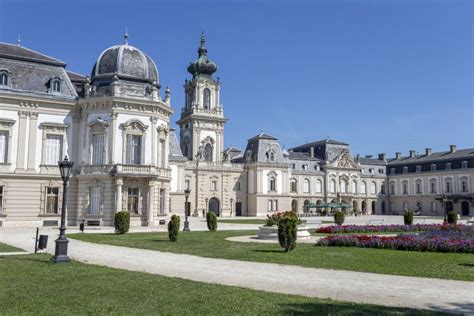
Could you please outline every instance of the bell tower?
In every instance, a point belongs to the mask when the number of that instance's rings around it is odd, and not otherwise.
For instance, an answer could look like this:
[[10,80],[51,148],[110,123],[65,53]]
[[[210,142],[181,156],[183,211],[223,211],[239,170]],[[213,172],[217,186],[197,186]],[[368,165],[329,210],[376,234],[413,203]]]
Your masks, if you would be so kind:
[[201,37],[200,46],[198,50],[198,59],[190,64],[186,70],[193,76],[191,80],[186,79],[184,87],[185,95],[185,104],[181,112],[181,116],[177,123],[180,127],[180,145],[183,155],[190,160],[194,160],[198,157],[205,161],[214,162],[221,162],[224,149],[224,125],[227,120],[224,116],[223,108],[220,102],[220,83],[219,78],[215,81],[211,75],[217,70],[217,65],[208,58],[205,46],[205,36],[203,31]]

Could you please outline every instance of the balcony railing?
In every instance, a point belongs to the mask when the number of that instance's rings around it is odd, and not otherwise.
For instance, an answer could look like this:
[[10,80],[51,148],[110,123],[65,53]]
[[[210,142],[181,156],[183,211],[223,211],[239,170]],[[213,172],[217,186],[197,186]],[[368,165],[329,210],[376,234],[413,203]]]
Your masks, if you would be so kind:
[[113,165],[87,165],[81,166],[81,174],[110,174],[118,176],[137,176],[160,177],[167,178],[171,177],[171,173],[169,169],[160,168],[155,166],[147,165],[121,164],[117,164]]

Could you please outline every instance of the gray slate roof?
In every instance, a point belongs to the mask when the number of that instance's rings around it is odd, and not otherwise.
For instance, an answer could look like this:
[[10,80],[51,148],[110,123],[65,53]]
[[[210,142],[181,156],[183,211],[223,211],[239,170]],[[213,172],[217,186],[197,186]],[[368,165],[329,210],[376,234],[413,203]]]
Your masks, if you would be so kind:
[[330,139],[324,139],[326,140],[321,140],[308,143],[292,148],[293,150],[297,151],[310,148],[311,147],[315,147],[319,145],[325,144],[338,145],[349,146],[349,144],[342,142]]
[[187,157],[183,156],[182,152],[178,143],[176,135],[175,130],[174,128],[170,128],[169,142],[169,146],[170,150],[169,156],[171,160],[183,160],[183,161],[187,160]]
[[453,154],[449,151],[439,152],[433,153],[428,156],[425,154],[417,155],[411,159],[409,156],[402,157],[398,159],[393,158],[388,160],[388,165],[410,164],[413,163],[426,163],[439,161],[452,160],[470,159],[474,158],[474,148],[470,148],[466,149],[462,149],[456,150]]
[[20,60],[52,65],[65,67],[67,65],[64,62],[49,56],[40,53],[32,50],[25,47],[14,44],[0,42],[0,57],[10,58]]
[[259,134],[247,140],[249,141],[259,139],[277,140],[278,140],[277,138],[268,134],[262,132],[262,133]]
[[289,159],[292,160],[296,160],[315,161],[319,161],[321,160],[316,157],[311,157],[309,153],[305,152],[291,152],[290,150],[289,155]]
[[[377,159],[373,158],[371,158],[359,157],[359,163],[362,165],[387,165],[387,161]],[[355,160],[356,160],[355,156],[354,159]]]

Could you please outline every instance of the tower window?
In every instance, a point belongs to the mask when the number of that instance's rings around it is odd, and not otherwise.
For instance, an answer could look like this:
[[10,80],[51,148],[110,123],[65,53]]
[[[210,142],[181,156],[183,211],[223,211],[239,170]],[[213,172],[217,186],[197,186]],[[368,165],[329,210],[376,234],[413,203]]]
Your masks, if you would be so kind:
[[4,86],[8,86],[8,73],[4,71],[2,72],[0,72],[0,85]]
[[204,157],[205,161],[213,161],[213,149],[211,144],[206,144],[205,146]]
[[203,105],[205,109],[210,109],[211,107],[211,93],[209,89],[207,88],[205,88],[203,94]]

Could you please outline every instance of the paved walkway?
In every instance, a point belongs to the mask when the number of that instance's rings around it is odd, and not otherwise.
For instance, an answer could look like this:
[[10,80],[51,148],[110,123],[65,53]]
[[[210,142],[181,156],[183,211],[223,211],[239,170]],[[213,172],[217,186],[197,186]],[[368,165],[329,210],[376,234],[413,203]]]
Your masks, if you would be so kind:
[[[380,305],[439,310],[455,312],[474,313],[474,282],[470,282],[399,276],[336,270],[316,269],[285,265],[205,258],[195,256],[88,243],[71,239],[69,249],[71,258],[83,262],[118,268],[192,280],[202,282],[236,286],[271,292],[302,295],[308,297],[329,298],[337,300]],[[0,229],[0,241],[30,251],[34,248],[34,229]],[[53,253],[57,230],[42,230],[49,235],[48,252]]]

